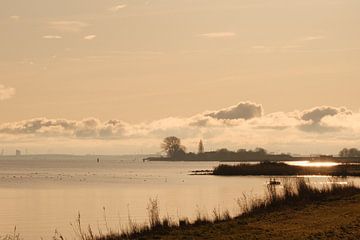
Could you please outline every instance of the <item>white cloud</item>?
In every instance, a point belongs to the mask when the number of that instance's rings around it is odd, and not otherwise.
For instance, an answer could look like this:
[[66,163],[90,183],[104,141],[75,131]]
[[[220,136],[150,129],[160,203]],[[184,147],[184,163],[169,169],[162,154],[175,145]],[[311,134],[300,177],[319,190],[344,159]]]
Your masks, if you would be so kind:
[[86,40],[92,40],[96,38],[96,35],[87,35],[86,37],[85,35],[83,39]]
[[125,4],[121,4],[119,5],[114,6],[110,8],[109,7],[109,11],[116,12],[120,10],[125,8],[126,7],[128,6]]
[[316,35],[314,36],[309,36],[299,39],[302,41],[309,41],[320,40],[325,38],[325,36],[321,35]]
[[210,33],[204,33],[199,35],[199,36],[207,38],[228,38],[236,36],[236,33],[232,32],[212,32]]
[[15,94],[15,92],[16,92],[14,88],[8,87],[3,86],[5,85],[0,85],[0,100],[4,100],[12,98]]
[[[66,139],[80,141],[101,141],[101,146],[113,145],[113,141],[126,145],[131,149],[138,149],[145,146],[153,152],[157,152],[162,138],[171,135],[179,136],[190,149],[197,147],[191,145],[199,139],[204,139],[206,145],[214,149],[222,147],[237,148],[249,148],[261,146],[273,151],[296,152],[336,152],[342,147],[348,147],[360,145],[360,112],[354,112],[342,107],[321,106],[302,111],[296,110],[289,112],[279,112],[264,114],[262,105],[251,102],[241,102],[236,105],[214,111],[208,111],[186,118],[171,117],[150,122],[145,122],[137,124],[130,124],[120,120],[101,121],[96,118],[89,118],[82,120],[54,119],[40,118],[4,124],[0,125],[0,142],[10,138],[15,142],[20,138],[30,142],[37,141],[43,141],[47,143],[46,139],[51,138],[54,142]],[[134,146],[128,146],[130,142]]]
[[78,32],[82,30],[84,28],[88,26],[88,24],[83,22],[77,21],[53,21],[49,23],[49,24],[51,28],[62,32]]
[[62,37],[63,36],[55,35],[46,35],[42,37],[45,39],[61,39]]

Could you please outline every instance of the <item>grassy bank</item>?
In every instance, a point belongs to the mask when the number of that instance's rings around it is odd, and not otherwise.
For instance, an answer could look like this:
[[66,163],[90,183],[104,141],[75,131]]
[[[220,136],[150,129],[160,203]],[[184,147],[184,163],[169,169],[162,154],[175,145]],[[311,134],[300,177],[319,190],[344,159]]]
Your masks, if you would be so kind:
[[310,167],[294,166],[283,163],[271,162],[262,162],[257,164],[246,164],[230,165],[222,164],[214,168],[213,173],[215,175],[227,176],[244,175],[251,175],[280,176],[312,175],[318,175],[341,176],[360,176],[360,165],[356,165],[346,164],[329,167]]
[[[157,200],[151,200],[147,208],[149,219],[147,224],[140,225],[135,223],[129,218],[129,227],[120,231],[114,231],[110,230],[105,234],[95,235],[91,228],[83,228],[79,219],[75,228],[79,239],[86,240],[144,239],[270,239],[273,233],[279,239],[296,239],[295,236],[302,237],[297,233],[302,226],[297,223],[281,228],[279,222],[288,220],[290,214],[296,213],[296,217],[303,218],[309,218],[310,209],[316,210],[316,206],[323,206],[327,204],[339,206],[343,207],[342,201],[348,201],[355,204],[357,209],[360,209],[360,189],[352,185],[347,185],[331,184],[322,188],[318,188],[311,185],[303,179],[287,180],[283,183],[283,188],[277,188],[268,185],[266,197],[262,199],[249,199],[245,197],[238,200],[239,209],[241,209],[241,214],[235,216],[231,216],[228,211],[221,211],[214,209],[211,217],[199,213],[196,219],[191,222],[187,218],[183,218],[176,221],[168,217],[161,218],[159,207]],[[329,209],[330,216],[326,215],[326,219],[338,219],[338,215],[333,213],[333,210]],[[310,219],[317,222],[323,221],[325,216],[314,216]],[[280,232],[287,232],[287,238],[282,238]],[[54,238],[59,240],[63,238],[59,235]],[[329,226],[322,226],[327,229]],[[355,211],[360,214],[360,210]],[[318,213],[323,215],[323,211]],[[276,225],[279,229],[274,228]]]

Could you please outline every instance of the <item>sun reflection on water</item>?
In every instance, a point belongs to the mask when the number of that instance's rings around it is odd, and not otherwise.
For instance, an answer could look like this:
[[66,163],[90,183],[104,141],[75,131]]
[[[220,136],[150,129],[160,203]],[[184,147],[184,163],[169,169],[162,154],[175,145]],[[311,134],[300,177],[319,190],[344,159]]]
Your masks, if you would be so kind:
[[340,165],[340,163],[332,162],[320,162],[302,161],[297,161],[293,162],[286,162],[286,164],[295,166],[308,167],[331,167],[335,166]]

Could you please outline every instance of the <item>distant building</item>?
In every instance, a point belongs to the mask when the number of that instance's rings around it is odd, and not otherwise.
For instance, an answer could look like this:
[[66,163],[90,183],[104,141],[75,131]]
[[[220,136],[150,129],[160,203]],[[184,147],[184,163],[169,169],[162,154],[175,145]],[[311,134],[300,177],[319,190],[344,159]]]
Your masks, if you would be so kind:
[[21,156],[21,151],[20,150],[16,150],[16,156]]

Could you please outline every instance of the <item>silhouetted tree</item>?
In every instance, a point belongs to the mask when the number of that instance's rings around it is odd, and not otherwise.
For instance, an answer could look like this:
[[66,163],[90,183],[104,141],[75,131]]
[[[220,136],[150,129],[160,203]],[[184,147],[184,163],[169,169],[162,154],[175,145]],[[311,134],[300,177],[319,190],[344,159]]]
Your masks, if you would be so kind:
[[198,154],[203,154],[204,152],[204,146],[202,140],[199,141],[198,150]]
[[343,149],[339,152],[339,156],[342,157],[360,157],[360,150],[359,150],[355,148],[351,148],[349,149],[345,148]]
[[349,152],[347,148],[342,149],[339,153],[339,156],[342,157],[348,157],[348,152]]
[[226,148],[222,148],[220,149],[219,149],[215,152],[222,153],[229,153],[230,151]]
[[238,148],[237,153],[246,153],[248,151],[245,149],[239,149]]
[[262,155],[266,155],[267,153],[267,151],[263,148],[257,148],[256,147],[255,152],[261,154]]
[[185,155],[185,147],[181,145],[181,140],[178,138],[174,136],[171,136],[164,138],[163,142],[161,145],[162,150],[166,153],[168,157],[173,158],[177,157],[181,157]]

